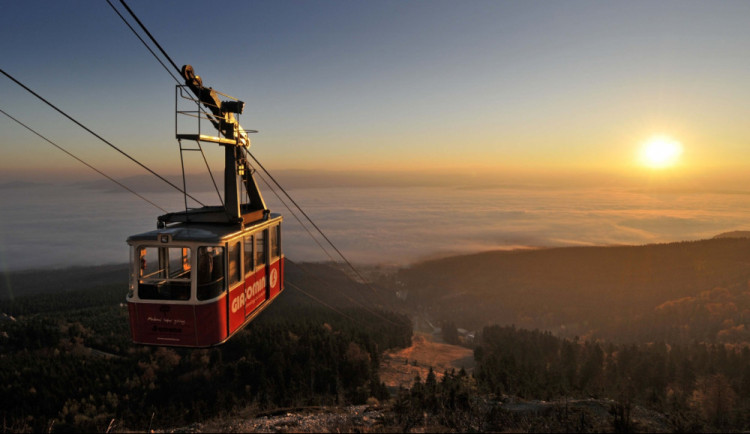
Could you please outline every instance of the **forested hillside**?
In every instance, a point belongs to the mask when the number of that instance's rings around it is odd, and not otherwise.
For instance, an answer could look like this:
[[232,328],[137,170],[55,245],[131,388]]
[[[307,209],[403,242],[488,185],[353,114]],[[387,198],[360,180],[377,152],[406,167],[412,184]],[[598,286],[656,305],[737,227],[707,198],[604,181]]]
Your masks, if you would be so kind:
[[616,344],[558,338],[549,332],[524,330],[513,327],[490,326],[479,330],[474,349],[476,365],[472,376],[463,371],[446,373],[440,380],[432,371],[424,378],[417,378],[410,390],[401,390],[393,406],[395,417],[403,430],[418,426],[422,429],[426,415],[428,431],[489,432],[699,432],[744,431],[750,427],[750,348],[740,350],[722,345]]
[[750,239],[723,238],[710,240],[641,246],[579,247],[489,252],[424,262],[402,270],[398,277],[411,305],[420,306],[437,320],[452,321],[465,329],[477,329],[490,324],[514,324],[521,327],[547,329],[563,336],[594,337],[623,340],[665,340],[687,342],[693,339],[737,343],[748,340],[750,325]]
[[24,270],[5,273],[4,278],[0,280],[0,300],[39,294],[64,291],[78,290],[119,283],[127,285],[128,279],[128,264],[114,264],[109,265],[86,267],[73,267],[61,269],[45,270]]
[[[379,357],[383,350],[410,345],[411,324],[407,317],[358,302],[372,296],[370,289],[341,277],[341,272],[323,265],[311,265],[286,276],[289,283],[305,291],[289,288],[262,315],[226,344],[217,348],[198,350],[137,346],[130,343],[127,310],[123,303],[127,287],[126,280],[102,285],[82,284],[83,290],[76,287],[77,271],[39,271],[9,278],[22,285],[30,279],[43,282],[55,281],[65,287],[60,291],[8,298],[0,302],[0,311],[6,314],[0,321],[0,411],[6,429],[13,431],[105,431],[113,420],[121,427],[138,430],[182,425],[253,406],[258,409],[298,406],[364,403],[368,398],[383,399],[390,395],[378,376]],[[333,303],[326,306],[311,298],[326,298]],[[312,272],[317,266],[325,269],[314,277]]]
[[630,414],[636,404],[656,410],[667,416],[670,431],[679,432],[723,429],[730,430],[745,430],[750,423],[750,348],[739,350],[728,346],[693,343],[689,345],[668,345],[664,343],[617,345],[587,341],[561,339],[548,332],[522,330],[511,327],[490,326],[482,330],[475,351],[477,366],[475,375],[481,389],[499,396],[506,395],[532,399],[555,399],[561,397],[606,397],[613,400],[610,410],[614,430],[624,432],[649,428],[635,424]]
[[[44,432],[171,429],[213,420],[218,427],[241,411],[253,415],[300,407],[331,408],[377,401],[378,420],[367,426],[369,430],[480,431],[664,431],[747,430],[750,424],[750,340],[747,335],[750,318],[750,240],[726,239],[634,247],[569,248],[489,253],[425,262],[388,276],[373,268],[365,273],[375,284],[360,283],[336,264],[287,264],[287,290],[262,315],[225,345],[210,349],[192,350],[137,346],[130,344],[125,296],[127,285],[123,266],[93,267],[90,280],[84,268],[7,274],[0,306],[0,412],[6,430]],[[431,372],[423,378],[415,378],[411,387],[388,391],[380,376],[381,357],[387,349],[408,347],[413,329],[407,313],[427,317],[453,331],[455,339],[474,350],[475,371]],[[474,328],[475,339],[458,335],[457,328]],[[358,426],[314,426],[350,430]]]

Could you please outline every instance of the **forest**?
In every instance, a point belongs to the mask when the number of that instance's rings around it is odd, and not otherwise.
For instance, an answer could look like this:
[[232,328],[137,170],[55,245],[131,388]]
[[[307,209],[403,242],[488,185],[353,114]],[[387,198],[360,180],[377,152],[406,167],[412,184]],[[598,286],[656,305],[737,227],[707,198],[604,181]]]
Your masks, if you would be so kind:
[[750,349],[745,347],[741,350],[713,344],[670,345],[663,343],[637,344],[618,344],[558,338],[549,332],[521,329],[511,326],[488,326],[480,332],[474,347],[476,366],[472,375],[462,370],[443,373],[441,380],[432,370],[424,379],[416,377],[411,388],[400,390],[393,404],[396,425],[403,431],[423,426],[425,414],[430,420],[427,428],[432,431],[487,432],[741,432],[750,429]]
[[[241,410],[254,415],[286,408],[329,407],[377,403],[387,414],[377,431],[545,431],[676,432],[745,431],[750,429],[750,342],[747,335],[750,318],[750,266],[742,256],[750,241],[728,239],[634,247],[550,249],[531,252],[500,252],[426,262],[389,275],[374,267],[366,273],[373,286],[347,276],[337,264],[297,264],[289,260],[286,291],[259,318],[221,347],[197,350],[139,346],[130,343],[125,297],[127,272],[124,265],[10,273],[0,285],[0,408],[4,431],[67,432],[121,430],[171,429],[204,420],[228,417]],[[428,317],[441,326],[444,341],[473,349],[475,369],[429,373],[406,387],[390,390],[381,379],[380,361],[386,350],[410,346],[414,316]],[[468,274],[474,286],[457,285]],[[530,264],[541,260],[544,269]]]
[[254,322],[221,347],[197,350],[137,346],[130,343],[127,314],[124,304],[125,284],[95,285],[88,288],[9,298],[0,301],[0,309],[4,314],[0,323],[0,405],[5,431],[63,432],[106,431],[111,421],[116,420],[121,427],[138,430],[177,426],[231,412],[240,408],[254,407],[260,410],[285,407],[363,403],[369,398],[388,399],[389,393],[378,377],[379,356],[385,349],[410,345],[411,323],[406,316],[385,311],[342,306],[335,311],[314,303],[302,303],[299,296],[285,294]]
[[676,432],[710,429],[733,430],[746,430],[750,425],[750,349],[746,346],[740,350],[720,344],[695,343],[688,345],[659,343],[619,345],[587,341],[560,339],[547,332],[522,330],[511,327],[490,326],[483,329],[480,343],[475,350],[477,365],[475,375],[481,388],[495,395],[513,395],[525,398],[552,399],[558,396],[581,397],[607,397],[616,400],[616,409],[623,417],[636,403],[659,411],[669,416]]

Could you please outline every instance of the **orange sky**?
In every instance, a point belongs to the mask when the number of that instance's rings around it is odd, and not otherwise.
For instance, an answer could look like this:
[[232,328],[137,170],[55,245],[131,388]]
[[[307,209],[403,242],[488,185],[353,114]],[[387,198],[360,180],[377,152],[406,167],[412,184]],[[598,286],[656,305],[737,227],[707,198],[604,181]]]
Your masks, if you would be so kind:
[[[301,5],[272,2],[229,2],[225,7],[233,13],[206,19],[205,26],[244,29],[228,42],[222,32],[205,32],[197,38],[192,27],[183,25],[192,10],[207,10],[210,2],[192,1],[190,7],[175,9],[162,4],[133,0],[131,6],[179,64],[191,63],[207,84],[248,102],[241,121],[246,129],[260,129],[251,151],[270,169],[461,172],[538,177],[553,173],[578,179],[629,178],[645,182],[697,179],[719,181],[750,164],[749,62],[744,41],[750,40],[750,4],[742,2],[611,2],[519,3],[479,1],[457,6],[452,2],[356,2],[324,1]],[[106,3],[91,5],[14,2],[6,6],[0,22],[0,51],[5,53],[2,68],[150,167],[169,175],[181,171],[174,133],[174,82],[126,29]],[[0,107],[82,158],[118,178],[144,172],[4,78],[0,77]],[[97,176],[5,117],[0,115],[0,179],[5,180]],[[684,151],[676,165],[659,173],[638,161],[641,144],[655,134],[666,134],[683,144]],[[209,158],[215,171],[222,165],[220,149]]]

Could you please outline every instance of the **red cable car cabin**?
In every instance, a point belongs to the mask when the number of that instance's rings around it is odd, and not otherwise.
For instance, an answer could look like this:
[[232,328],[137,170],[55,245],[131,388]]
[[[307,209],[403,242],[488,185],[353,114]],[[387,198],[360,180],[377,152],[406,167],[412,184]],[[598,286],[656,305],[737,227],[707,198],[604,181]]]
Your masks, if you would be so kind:
[[207,347],[223,343],[260,313],[283,289],[283,275],[284,259],[281,249],[281,215],[271,215],[268,219],[248,226],[241,230],[226,225],[210,224],[184,224],[130,236],[127,241],[131,248],[131,278],[128,297],[131,333],[135,343],[172,346]]
[[[185,151],[203,151],[202,147],[183,147],[183,140],[214,143],[224,147],[224,198],[221,206],[204,206],[200,208],[187,208],[187,198],[195,199],[186,192],[184,161],[183,166],[183,192],[185,196],[185,210],[159,216],[156,230],[129,237],[127,241],[130,246],[130,284],[127,298],[133,342],[154,345],[192,347],[208,347],[223,343],[265,309],[284,289],[284,259],[281,248],[281,216],[268,210],[245,158],[245,151],[251,144],[246,132],[239,124],[234,114],[240,114],[245,104],[240,101],[220,101],[217,92],[202,85],[202,81],[187,64],[182,71],[187,84],[177,86],[177,120],[182,115],[198,120],[198,134],[175,134],[180,143],[181,160]],[[210,121],[219,133],[218,137],[200,134],[200,120]],[[179,103],[185,100],[194,105],[192,110],[180,110]],[[240,194],[243,186],[246,196]]]

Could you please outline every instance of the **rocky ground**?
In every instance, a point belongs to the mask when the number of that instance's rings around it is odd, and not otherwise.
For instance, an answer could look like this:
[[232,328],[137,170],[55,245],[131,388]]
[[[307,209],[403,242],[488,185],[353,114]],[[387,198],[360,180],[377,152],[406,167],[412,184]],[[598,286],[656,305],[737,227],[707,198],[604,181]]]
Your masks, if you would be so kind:
[[160,432],[179,432],[192,433],[215,432],[292,433],[343,432],[382,432],[386,426],[384,410],[364,405],[335,408],[331,407],[325,408],[290,410],[281,414],[245,418],[237,418],[230,420],[220,420],[194,424],[186,427]]
[[[273,415],[254,416],[215,420],[174,429],[151,431],[175,433],[240,432],[275,433],[309,433],[324,432],[343,433],[404,432],[403,427],[398,424],[395,416],[388,406],[373,406],[361,405],[335,408],[296,409]],[[523,401],[507,397],[504,402],[484,403],[488,406],[492,406],[501,411],[493,413],[495,418],[478,418],[470,423],[471,431],[486,432],[615,432],[614,417],[611,411],[616,402],[605,399],[560,400],[554,401]],[[628,427],[623,429],[629,432],[675,432],[675,427],[665,415],[636,406],[632,409]],[[415,433],[436,432],[457,432],[444,426],[434,417],[426,415],[422,421],[407,431]]]
[[[373,401],[368,405],[340,407],[314,407],[277,410],[271,413],[259,414],[249,409],[228,418],[220,418],[179,428],[154,431],[175,433],[234,432],[280,433],[349,432],[403,432],[405,428],[398,424],[396,416],[388,403],[381,404]],[[484,400],[477,404],[483,411],[473,420],[467,421],[467,427],[474,431],[529,432],[615,432],[615,402],[607,399],[564,399],[552,401],[523,400],[513,397],[503,397],[496,400]],[[424,380],[431,366],[439,378],[445,370],[465,368],[469,373],[473,367],[472,351],[462,347],[444,344],[429,333],[416,333],[411,347],[400,350],[384,353],[381,364],[381,378],[393,391],[402,386],[406,388],[411,386],[417,374]],[[666,415],[635,406],[631,409],[627,427],[618,428],[636,432],[674,432],[676,428]],[[452,432],[442,424],[438,417],[425,415],[422,421],[409,428],[409,432]]]

